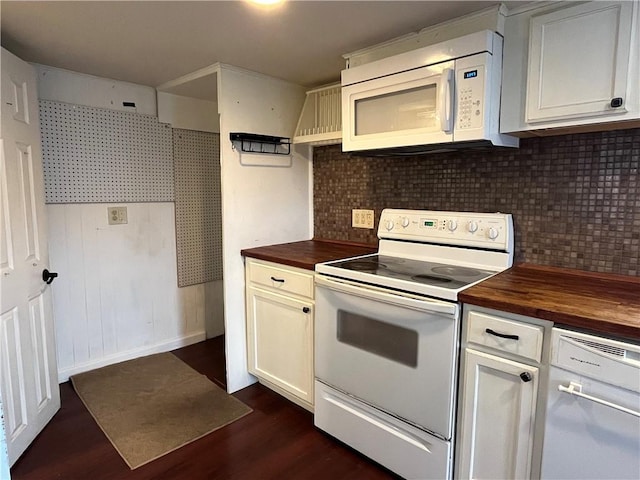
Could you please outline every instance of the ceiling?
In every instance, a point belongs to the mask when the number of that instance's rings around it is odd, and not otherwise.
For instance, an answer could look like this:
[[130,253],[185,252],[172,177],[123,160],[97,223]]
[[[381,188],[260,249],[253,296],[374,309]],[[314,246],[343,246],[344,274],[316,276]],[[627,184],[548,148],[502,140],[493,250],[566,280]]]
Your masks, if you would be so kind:
[[155,87],[164,83],[218,62],[229,64],[290,81],[310,88],[337,81],[345,64],[342,55],[460,16],[498,4],[491,1],[290,1],[273,8],[257,7],[244,1],[79,1],[13,1],[1,0],[1,45],[27,61],[117,80]]

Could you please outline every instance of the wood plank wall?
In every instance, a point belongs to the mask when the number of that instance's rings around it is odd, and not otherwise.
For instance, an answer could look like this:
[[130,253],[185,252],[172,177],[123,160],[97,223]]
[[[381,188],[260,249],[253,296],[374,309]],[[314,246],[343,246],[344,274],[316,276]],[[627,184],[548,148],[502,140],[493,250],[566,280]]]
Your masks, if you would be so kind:
[[107,209],[110,204],[65,204],[47,205],[51,270],[61,274],[52,286],[57,339],[59,380],[66,381],[70,375],[120,361],[197,342],[205,339],[206,296],[211,297],[212,285],[204,284],[179,289],[177,285],[174,203],[124,203],[128,211],[128,223],[124,225],[108,225]]

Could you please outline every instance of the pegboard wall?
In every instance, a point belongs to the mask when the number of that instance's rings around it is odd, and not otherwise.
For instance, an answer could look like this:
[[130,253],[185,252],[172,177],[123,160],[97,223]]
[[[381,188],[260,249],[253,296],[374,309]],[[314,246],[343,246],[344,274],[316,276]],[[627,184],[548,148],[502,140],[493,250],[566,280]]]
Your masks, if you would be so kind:
[[47,204],[64,203],[163,202],[174,201],[174,188],[172,138],[171,127],[158,122],[157,117],[44,100],[39,101],[45,187],[45,200]]
[[222,279],[222,218],[220,180],[221,176],[220,165],[220,134],[178,129],[173,129],[173,144],[175,171],[175,199],[177,254],[178,258],[178,283],[180,287]]

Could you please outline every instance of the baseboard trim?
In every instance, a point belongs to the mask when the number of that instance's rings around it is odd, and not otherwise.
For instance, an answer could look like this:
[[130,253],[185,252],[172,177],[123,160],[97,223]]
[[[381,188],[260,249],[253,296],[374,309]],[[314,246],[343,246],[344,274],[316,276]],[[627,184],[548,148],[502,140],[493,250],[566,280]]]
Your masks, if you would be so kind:
[[204,330],[184,336],[172,339],[164,342],[111,355],[70,367],[62,369],[58,371],[58,382],[61,383],[68,381],[70,376],[124,361],[157,353],[162,353],[203,341],[207,338]]

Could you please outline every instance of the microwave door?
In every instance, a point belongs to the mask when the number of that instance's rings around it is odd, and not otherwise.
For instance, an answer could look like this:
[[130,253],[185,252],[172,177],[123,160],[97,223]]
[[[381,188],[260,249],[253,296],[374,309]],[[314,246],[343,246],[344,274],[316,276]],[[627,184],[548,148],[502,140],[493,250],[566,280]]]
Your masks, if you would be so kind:
[[432,143],[445,143],[453,141],[454,110],[453,61],[451,61],[349,85],[342,88],[343,114],[343,151],[352,151],[422,145]]

